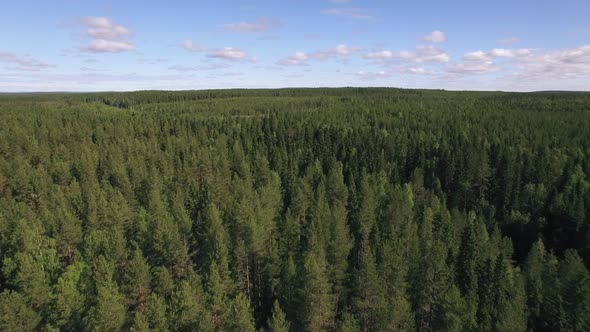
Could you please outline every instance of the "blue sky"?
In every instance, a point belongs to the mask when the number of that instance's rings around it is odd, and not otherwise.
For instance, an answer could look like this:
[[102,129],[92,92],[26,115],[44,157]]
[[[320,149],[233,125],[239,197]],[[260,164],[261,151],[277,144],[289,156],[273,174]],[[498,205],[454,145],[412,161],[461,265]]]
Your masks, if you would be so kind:
[[2,0],[0,22],[0,91],[91,91],[157,89],[263,88],[309,86],[389,86],[393,87],[523,91],[557,89],[590,91],[590,1],[519,1],[362,1],[358,0],[208,1],[92,1],[58,0],[52,1]]

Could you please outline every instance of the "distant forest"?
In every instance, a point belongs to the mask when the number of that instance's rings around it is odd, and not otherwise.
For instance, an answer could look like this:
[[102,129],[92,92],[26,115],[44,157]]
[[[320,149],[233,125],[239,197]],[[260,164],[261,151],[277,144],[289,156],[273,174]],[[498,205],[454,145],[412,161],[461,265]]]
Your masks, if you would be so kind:
[[571,331],[590,331],[590,93],[545,93],[459,92],[373,88],[334,89],[226,90],[162,92],[55,94],[3,94],[0,98],[0,331]]

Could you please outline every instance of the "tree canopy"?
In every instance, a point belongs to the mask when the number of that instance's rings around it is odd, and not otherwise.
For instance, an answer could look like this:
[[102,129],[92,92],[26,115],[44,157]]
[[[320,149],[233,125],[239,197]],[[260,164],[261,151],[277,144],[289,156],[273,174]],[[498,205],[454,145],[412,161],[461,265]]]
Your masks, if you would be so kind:
[[205,331],[589,331],[590,324],[590,93],[537,93],[458,92],[377,88],[345,88],[337,89],[221,90],[205,91],[12,95],[0,95],[0,331],[62,330]]

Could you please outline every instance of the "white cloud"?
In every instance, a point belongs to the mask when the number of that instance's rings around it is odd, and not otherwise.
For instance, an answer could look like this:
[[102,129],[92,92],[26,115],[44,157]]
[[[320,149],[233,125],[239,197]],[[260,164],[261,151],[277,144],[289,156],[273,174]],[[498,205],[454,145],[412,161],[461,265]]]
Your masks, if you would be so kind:
[[361,48],[357,47],[349,46],[344,44],[340,44],[333,48],[329,49],[321,50],[314,53],[310,54],[310,57],[321,60],[324,60],[330,58],[342,56],[347,56],[352,54],[361,50]]
[[267,17],[262,17],[253,22],[244,22],[225,24],[224,27],[226,30],[239,33],[256,33],[263,32],[281,27],[285,24],[279,20],[273,18]]
[[13,53],[5,52],[0,52],[0,62],[7,63],[14,66],[7,69],[22,71],[38,71],[44,69],[52,68],[56,67],[55,65],[46,63],[26,56],[19,56]]
[[519,79],[534,80],[540,79],[549,80],[574,79],[581,79],[586,81],[586,91],[590,86],[590,45],[584,45],[574,48],[552,51],[536,54],[531,54],[516,59],[519,69],[515,74]]
[[505,49],[495,48],[490,51],[490,55],[493,57],[519,57],[526,56],[530,54],[530,50],[528,49]]
[[462,59],[466,61],[489,61],[491,57],[488,53],[484,52],[485,51],[477,50],[479,51],[470,52],[463,55]]
[[123,41],[113,40],[96,39],[88,45],[80,48],[82,51],[102,53],[108,52],[112,53],[116,53],[120,52],[133,50],[134,46],[131,42],[122,40]]
[[366,54],[365,57],[366,58],[370,59],[381,60],[390,59],[394,57],[394,52],[388,50],[384,50],[382,51],[374,52]]
[[436,43],[446,42],[448,38],[444,32],[438,30],[434,30],[436,31],[433,31],[429,34],[420,38],[420,41]]
[[365,10],[360,8],[329,8],[331,9],[322,10],[321,13],[327,15],[338,16],[350,18],[355,19],[370,19],[374,17]]
[[449,73],[456,74],[485,74],[500,71],[502,68],[495,63],[496,59],[501,58],[507,58],[518,59],[526,57],[531,54],[531,50],[527,49],[511,49],[495,48],[487,52],[480,50],[475,51],[464,54],[462,58],[463,62],[450,65],[447,69]]
[[86,36],[92,39],[89,44],[80,48],[82,51],[99,53],[104,52],[116,53],[120,52],[129,51],[134,49],[134,45],[130,40],[133,34],[130,29],[122,25],[116,23],[110,19],[105,17],[88,17],[83,20],[83,23],[86,27]]
[[365,58],[383,62],[388,62],[397,59],[419,63],[442,63],[449,62],[451,59],[449,55],[442,50],[430,45],[426,46],[422,45],[417,47],[415,51],[410,51],[404,50],[397,53],[389,50],[385,50],[369,53],[365,55]]
[[210,70],[223,69],[231,67],[231,66],[227,64],[213,63],[214,64],[198,65],[189,66],[181,65],[177,65],[171,66],[167,69],[183,72],[192,71],[205,71]]
[[183,48],[189,51],[194,52],[202,52],[207,50],[207,47],[202,45],[196,44],[191,40],[185,40],[182,44]]
[[460,63],[450,65],[447,69],[448,72],[454,74],[484,74],[493,72],[497,72],[501,69],[491,61],[486,60],[484,61],[471,61]]
[[340,58],[347,57],[361,50],[360,47],[349,46],[345,44],[340,44],[333,48],[316,51],[317,52],[307,53],[299,51],[289,57],[278,60],[277,64],[285,66],[292,65],[303,65],[307,64],[307,61],[312,59],[317,60],[325,60],[333,58]]
[[298,51],[294,54],[286,58],[280,59],[277,63],[277,64],[286,66],[293,65],[305,65],[307,60],[309,59],[309,57],[306,53]]
[[247,61],[254,62],[257,60],[256,57],[250,55],[244,51],[239,48],[235,47],[224,47],[224,48],[212,51],[206,56],[213,58],[217,58],[226,60],[237,61]]
[[111,20],[107,18],[103,17],[89,17],[83,20],[87,27],[87,34],[92,37],[99,39],[115,40],[123,38],[132,35],[131,31],[127,28],[121,25],[115,23]]
[[495,48],[487,52],[480,50],[467,53],[463,55],[462,59],[466,61],[490,61],[496,58],[506,58],[523,57],[527,56],[531,54],[531,49],[507,49]]
[[442,50],[430,45],[428,46],[418,46],[415,53],[413,53],[412,61],[419,63],[444,63],[450,61],[450,56]]
[[344,44],[339,44],[341,45],[337,45],[333,50],[336,54],[341,55],[348,55],[360,50],[360,48],[358,47],[351,47]]
[[372,72],[359,71],[355,74],[359,79],[364,80],[375,80],[387,78],[391,76],[391,74],[384,71]]
[[426,75],[430,75],[435,73],[423,67],[410,67],[402,70],[404,72],[413,74]]

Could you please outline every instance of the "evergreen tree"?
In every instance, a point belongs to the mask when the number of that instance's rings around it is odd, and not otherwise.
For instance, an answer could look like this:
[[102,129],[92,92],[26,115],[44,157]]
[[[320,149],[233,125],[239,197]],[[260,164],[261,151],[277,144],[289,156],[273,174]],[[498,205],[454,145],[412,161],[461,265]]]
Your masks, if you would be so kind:
[[23,295],[16,292],[9,291],[5,291],[0,294],[0,329],[3,331],[15,332],[22,331],[32,331],[37,329],[38,325],[41,321],[41,316],[35,311],[33,309]]
[[268,332],[289,332],[291,323],[287,319],[285,313],[282,311],[278,301],[275,300],[273,307],[272,316],[268,323]]
[[383,330],[388,324],[387,318],[387,301],[383,291],[385,287],[382,279],[377,270],[374,256],[368,244],[364,242],[360,256],[359,267],[355,277],[356,287],[356,294],[354,300],[354,306],[359,318],[360,324],[363,331]]
[[560,288],[560,296],[562,300],[561,327],[562,330],[575,331],[587,331],[590,327],[590,274],[578,254],[575,251],[569,250],[565,252],[564,259],[561,263],[559,268]]
[[335,305],[331,287],[328,277],[326,263],[323,251],[320,247],[306,254],[303,269],[303,274],[301,278],[303,283],[300,296],[302,307],[300,307],[301,319],[303,326],[306,331],[321,331],[330,329],[334,326],[335,312]]
[[226,323],[225,323],[227,331],[244,332],[255,332],[256,330],[254,322],[252,315],[249,301],[245,295],[240,292],[232,301],[231,308],[229,311],[230,316],[226,318]]

